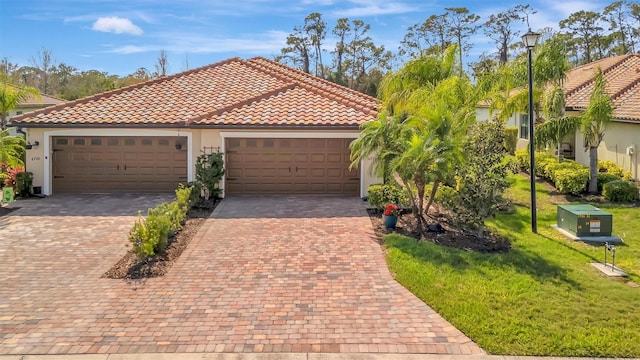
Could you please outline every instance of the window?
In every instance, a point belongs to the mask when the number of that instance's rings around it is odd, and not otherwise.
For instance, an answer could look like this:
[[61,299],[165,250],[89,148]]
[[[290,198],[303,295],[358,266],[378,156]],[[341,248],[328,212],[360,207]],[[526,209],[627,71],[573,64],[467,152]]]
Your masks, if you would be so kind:
[[24,113],[21,111],[16,111],[16,115],[20,115]]
[[81,138],[76,138],[75,140],[74,138],[73,144],[76,145],[85,145],[85,139]]
[[144,138],[146,139],[142,139],[141,144],[144,146],[151,146],[152,144],[152,139],[150,139]]
[[522,139],[528,139],[529,133],[529,128],[528,124],[529,120],[528,118],[528,114],[520,114],[519,134],[519,138]]
[[129,138],[125,138],[124,143],[125,146],[134,146],[135,144],[135,139]]
[[108,138],[107,145],[110,146],[118,146],[119,144],[119,139],[115,138]]
[[93,146],[98,146],[102,145],[102,139],[98,138],[92,138],[90,144]]
[[161,146],[169,146],[169,140],[167,139],[159,139],[158,141],[158,145]]

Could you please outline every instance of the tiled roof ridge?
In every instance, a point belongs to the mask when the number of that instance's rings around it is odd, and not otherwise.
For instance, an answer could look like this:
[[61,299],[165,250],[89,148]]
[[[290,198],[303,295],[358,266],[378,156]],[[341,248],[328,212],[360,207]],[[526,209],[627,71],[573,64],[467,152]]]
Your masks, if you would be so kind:
[[295,88],[298,87],[298,84],[292,83],[288,83],[288,84],[258,95],[226,106],[197,116],[186,121],[187,126],[191,124],[196,123],[204,119],[225,113],[234,109],[237,109],[255,102],[263,100]]
[[[309,74],[300,70],[288,67],[282,64],[263,57],[255,57],[246,61],[247,64],[251,64],[255,68],[265,73],[265,70],[259,67],[267,67],[257,62],[260,61],[265,61],[270,65],[276,67],[280,76],[285,78],[283,80],[296,82],[301,86],[320,94],[326,96],[330,94],[332,98],[346,105],[350,102],[354,102],[363,107],[364,110],[375,111],[375,108],[369,108],[370,104],[362,98],[366,98],[373,103],[377,103],[377,99],[368,95],[349,88]],[[300,76],[307,78],[310,81],[316,81],[328,86],[331,90],[323,89],[295,78],[287,73],[293,72]],[[343,91],[354,95],[355,99],[347,99],[335,88],[339,88]],[[272,72],[268,74],[275,76]]]
[[236,57],[228,59],[174,74],[146,81],[116,89],[88,96],[56,105],[47,107],[29,112],[12,118],[12,123],[16,124],[17,123],[24,118],[34,117],[46,112],[54,111],[60,108],[71,107],[80,104],[82,104],[101,99],[132,90],[144,87],[151,84],[155,84],[179,78],[190,74],[208,69],[218,67],[230,63],[238,61],[243,61],[239,58]]
[[[627,55],[619,55],[620,59],[604,69],[601,65],[604,61],[612,59],[610,58],[606,58],[593,62],[579,66],[571,70],[571,72],[582,70],[589,68],[602,68],[603,76],[610,72],[619,66],[626,61],[630,57]],[[587,79],[573,88],[566,92],[565,96],[568,98],[570,96],[584,88],[595,81],[593,76]]]

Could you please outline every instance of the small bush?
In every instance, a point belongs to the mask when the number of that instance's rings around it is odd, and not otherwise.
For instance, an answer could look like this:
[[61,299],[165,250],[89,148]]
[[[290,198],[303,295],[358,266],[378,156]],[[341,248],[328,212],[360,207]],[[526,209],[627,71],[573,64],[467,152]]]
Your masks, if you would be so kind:
[[396,185],[386,184],[374,184],[369,186],[368,191],[368,202],[374,207],[381,210],[388,204],[394,204],[402,206],[406,206],[408,204],[409,200],[404,190],[400,187]]
[[134,253],[139,257],[143,258],[147,256],[151,256],[165,248],[168,242],[169,231],[171,230],[171,220],[168,214],[162,212],[162,206],[150,209],[146,218],[142,217],[140,213],[138,219],[130,231],[129,236],[129,240],[132,244]]
[[515,153],[515,160],[519,170],[527,173],[529,172],[530,164],[529,154],[527,150],[517,150]]
[[564,194],[570,194],[579,195],[585,191],[589,178],[589,169],[585,167],[578,170],[570,168],[560,168],[555,171],[555,186],[558,190],[560,192]]
[[603,194],[606,199],[610,201],[617,202],[630,202],[638,200],[639,194],[638,187],[633,183],[629,181],[623,180],[615,180],[607,183],[603,185]]
[[606,173],[616,175],[620,178],[627,180],[631,180],[631,173],[625,170],[614,162],[612,161],[598,161],[598,173]]
[[621,180],[623,179],[618,175],[606,172],[599,172],[597,176],[597,182],[598,192],[600,192],[601,193],[603,189],[603,185],[612,181]]
[[505,149],[508,153],[509,154],[515,154],[518,138],[518,128],[514,127],[506,127],[504,130],[504,145]]
[[163,203],[155,207],[148,210],[148,214],[145,219],[140,213],[138,219],[130,231],[128,238],[133,247],[133,252],[141,258],[153,255],[165,249],[167,245],[169,236],[174,232],[182,229],[182,225],[189,207],[192,189],[194,188],[181,186],[176,191],[176,200],[170,203]]

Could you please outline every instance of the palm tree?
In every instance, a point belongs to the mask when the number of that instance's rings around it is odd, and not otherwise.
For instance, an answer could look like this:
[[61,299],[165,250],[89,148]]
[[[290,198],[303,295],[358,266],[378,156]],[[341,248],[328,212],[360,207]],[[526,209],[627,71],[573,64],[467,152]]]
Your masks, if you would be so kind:
[[0,173],[6,172],[6,167],[15,168],[19,166],[25,166],[22,157],[24,151],[25,141],[23,136],[10,136],[7,130],[0,130]]
[[593,194],[597,193],[598,155],[598,148],[604,137],[606,129],[613,119],[613,112],[614,108],[610,96],[606,94],[605,89],[606,84],[601,68],[598,68],[594,80],[594,88],[589,100],[589,104],[581,120],[581,128],[583,135],[585,150],[589,150],[590,165],[590,177],[588,191]]
[[367,158],[372,154],[378,154],[373,158],[372,169],[375,173],[383,178],[383,182],[387,183],[391,180],[393,173],[390,165],[397,156],[403,151],[402,146],[402,141],[397,141],[403,137],[401,133],[405,130],[403,124],[406,119],[404,115],[390,116],[386,112],[382,112],[376,120],[366,122],[360,126],[361,131],[359,137],[350,143],[350,148],[351,152],[350,159],[352,162],[350,166],[352,168],[357,166],[363,159]]
[[563,87],[556,86],[549,92],[545,98],[544,109],[544,113],[547,119],[543,124],[537,126],[535,134],[535,143],[538,148],[542,148],[551,145],[555,146],[557,150],[558,161],[562,162],[561,142],[566,136],[574,133],[580,127],[580,119],[576,117],[569,117],[565,116],[565,99]]
[[16,86],[9,84],[7,74],[0,74],[0,130],[6,130],[9,112],[16,108],[20,103],[26,100],[31,96],[38,98],[40,97],[38,90],[34,88],[26,86]]

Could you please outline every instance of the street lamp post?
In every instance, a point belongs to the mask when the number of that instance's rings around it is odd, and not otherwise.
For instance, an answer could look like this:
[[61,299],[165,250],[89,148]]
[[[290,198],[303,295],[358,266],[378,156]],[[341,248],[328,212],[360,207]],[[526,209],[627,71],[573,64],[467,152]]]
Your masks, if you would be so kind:
[[531,203],[531,224],[533,233],[537,233],[536,193],[535,158],[534,133],[533,99],[533,88],[532,65],[532,51],[536,44],[540,34],[533,32],[529,28],[528,32],[523,35],[522,38],[524,44],[527,49],[528,57],[528,72],[529,108],[528,112],[529,122],[529,141],[530,169]]

